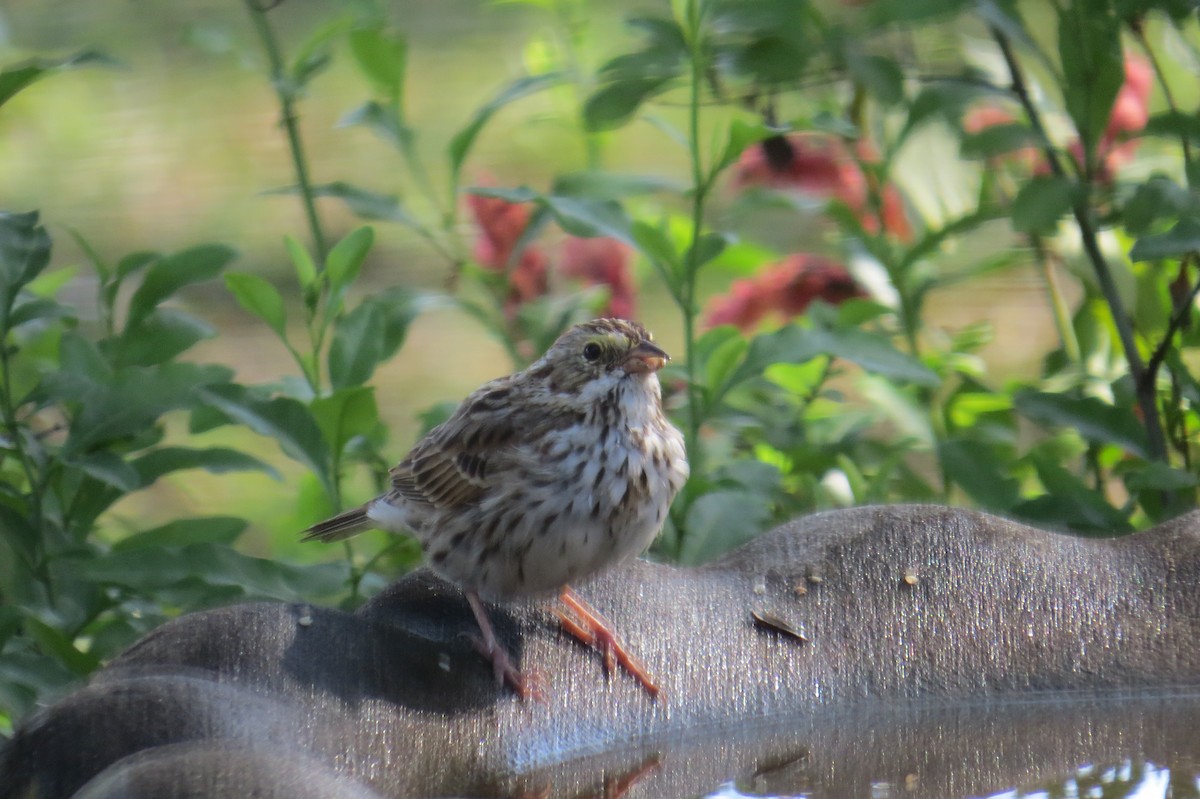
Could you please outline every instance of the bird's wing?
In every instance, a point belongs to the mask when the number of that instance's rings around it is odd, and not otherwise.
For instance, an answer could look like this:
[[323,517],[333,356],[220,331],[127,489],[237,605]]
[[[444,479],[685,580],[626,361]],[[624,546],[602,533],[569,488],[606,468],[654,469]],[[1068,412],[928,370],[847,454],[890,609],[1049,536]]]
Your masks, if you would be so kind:
[[512,401],[511,379],[503,378],[485,385],[465,399],[450,419],[428,433],[390,473],[393,489],[407,500],[440,507],[448,507],[472,502],[494,479],[491,468],[498,455],[510,446],[518,434],[522,403]]

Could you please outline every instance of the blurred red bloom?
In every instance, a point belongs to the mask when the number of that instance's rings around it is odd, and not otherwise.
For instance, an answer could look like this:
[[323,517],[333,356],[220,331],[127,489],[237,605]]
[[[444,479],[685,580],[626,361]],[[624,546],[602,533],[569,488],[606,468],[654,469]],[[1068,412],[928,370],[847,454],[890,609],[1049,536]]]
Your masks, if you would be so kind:
[[636,291],[630,267],[631,254],[628,247],[615,239],[603,237],[585,238],[569,236],[564,243],[561,269],[564,275],[580,279],[588,286],[602,285],[609,287],[610,295],[605,315],[632,320],[635,314]]
[[[1132,160],[1139,144],[1136,138],[1125,140],[1123,135],[1143,130],[1149,119],[1149,102],[1153,81],[1153,71],[1149,63],[1142,58],[1130,56],[1125,61],[1125,80],[1114,102],[1106,128],[1097,146],[1097,159],[1100,170],[1098,178],[1101,182],[1111,182],[1116,171]],[[1075,140],[1069,149],[1076,161],[1082,163],[1082,146]]]
[[835,305],[850,299],[868,296],[843,264],[819,255],[800,253],[789,256],[779,263],[769,266],[753,277],[735,281],[727,294],[713,298],[706,311],[705,324],[709,327],[725,324],[733,324],[745,331],[753,328],[765,318],[774,313],[788,319],[802,314],[813,300],[819,300]]
[[[849,207],[869,233],[880,231],[880,219],[869,206],[869,189],[866,175],[841,140],[825,134],[797,134],[774,136],[743,152],[735,168],[735,184],[740,187],[757,185],[784,190],[796,190],[825,199],[837,199]],[[902,198],[894,186],[886,184],[881,191],[882,229],[901,239],[911,238],[911,230],[904,209]],[[857,147],[863,160],[873,160],[865,145]]]
[[472,254],[480,264],[491,271],[502,272],[508,270],[509,294],[506,300],[506,310],[511,314],[522,304],[543,295],[548,292],[547,260],[545,255],[532,244],[523,250],[517,263],[510,268],[510,261],[518,242],[528,226],[530,214],[528,205],[511,203],[503,199],[470,194],[467,201],[479,225],[479,233]]
[[[1132,160],[1139,143],[1137,139],[1124,140],[1126,134],[1135,133],[1145,127],[1149,118],[1149,102],[1153,81],[1153,71],[1149,63],[1140,57],[1130,56],[1124,61],[1125,80],[1115,99],[1106,128],[1097,144],[1098,181],[1110,184],[1117,169]],[[963,127],[967,132],[976,133],[988,127],[1013,121],[1013,117],[1005,110],[995,106],[982,106],[971,110],[963,117]],[[1019,158],[1026,163],[1034,174],[1045,175],[1051,172],[1044,158],[1031,147],[1010,153],[1009,157]],[[1066,151],[1081,167],[1084,159],[1083,146],[1078,137],[1067,144]]]
[[1154,77],[1152,68],[1147,61],[1139,57],[1128,57],[1125,62],[1125,80],[1114,102],[1104,137],[1113,140],[1123,133],[1136,132],[1144,128],[1149,119],[1149,101]]
[[[995,105],[983,105],[974,107],[965,114],[962,120],[963,130],[970,134],[976,134],[993,126],[1013,123],[1017,120],[1008,109]],[[1040,173],[1045,165],[1043,154],[1037,147],[1030,145],[988,159],[989,164],[1013,163],[1029,172]]]

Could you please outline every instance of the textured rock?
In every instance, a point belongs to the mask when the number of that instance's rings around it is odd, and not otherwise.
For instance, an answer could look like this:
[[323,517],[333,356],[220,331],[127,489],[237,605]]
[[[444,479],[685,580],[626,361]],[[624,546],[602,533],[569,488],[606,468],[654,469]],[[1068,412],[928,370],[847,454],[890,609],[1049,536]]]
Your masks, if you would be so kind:
[[[498,631],[524,668],[539,671],[547,690],[545,703],[522,703],[493,683],[489,669],[465,639],[475,625],[461,594],[422,571],[401,580],[353,615],[304,605],[249,604],[185,616],[155,631],[94,677],[89,685],[27,721],[0,756],[0,796],[69,796],[87,783],[83,796],[215,796],[254,790],[265,796],[504,796],[551,786],[553,795],[575,795],[625,781],[646,796],[697,795],[736,775],[770,781],[769,763],[804,762],[804,780],[854,793],[875,781],[914,779],[912,796],[1005,787],[1143,744],[1151,750],[1168,729],[1196,724],[1200,678],[1200,513],[1134,536],[1100,540],[1057,535],[978,513],[928,506],[893,506],[822,513],[787,524],[702,569],[677,569],[640,561],[598,578],[580,591],[609,618],[664,688],[665,701],[653,702],[623,673],[606,679],[597,655],[560,635],[545,602],[493,609]],[[1003,750],[1014,754],[1010,766],[996,759]],[[990,752],[972,767],[970,752]],[[803,632],[805,643],[777,627]]]

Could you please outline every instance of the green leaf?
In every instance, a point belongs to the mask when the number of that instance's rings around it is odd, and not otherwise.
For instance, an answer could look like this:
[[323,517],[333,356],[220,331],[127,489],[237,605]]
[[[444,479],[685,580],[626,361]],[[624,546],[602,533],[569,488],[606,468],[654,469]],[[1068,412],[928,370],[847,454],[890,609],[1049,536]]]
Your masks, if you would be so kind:
[[403,93],[407,56],[407,44],[402,36],[385,32],[379,25],[367,28],[354,30],[349,33],[348,38],[351,52],[360,70],[372,84],[375,91],[387,98],[390,102],[398,103]]
[[1119,23],[1109,0],[1077,0],[1060,7],[1058,25],[1059,53],[1063,71],[1062,87],[1066,106],[1083,142],[1089,165],[1093,162],[1097,145],[1106,127],[1116,97],[1125,79]]
[[1180,491],[1194,488],[1200,484],[1200,477],[1188,471],[1177,469],[1158,461],[1151,461],[1127,474],[1124,480],[1127,488],[1131,491],[1137,492],[1150,490],[1157,491]]
[[50,74],[89,65],[104,65],[109,66],[119,63],[97,51],[85,51],[64,59],[55,61],[39,59],[0,70],[0,107],[16,94],[38,80]]
[[479,108],[468,123],[451,138],[448,148],[452,174],[456,180],[461,168],[479,133],[493,115],[503,107],[515,101],[560,84],[565,80],[561,73],[548,73],[539,75],[525,76],[512,82],[491,100]]
[[1070,211],[1081,189],[1076,183],[1068,178],[1049,176],[1038,176],[1029,180],[1019,191],[1014,201],[1012,211],[1012,224],[1015,231],[1025,233],[1051,234],[1056,230],[1059,219]]
[[730,124],[725,145],[715,167],[715,172],[720,172],[737,162],[746,149],[778,133],[760,122],[750,123],[740,119],[734,119]]
[[108,557],[80,563],[79,576],[96,583],[122,586],[162,601],[182,589],[182,595],[197,604],[225,604],[233,600],[253,598],[293,601],[335,594],[344,588],[347,571],[345,563],[301,567],[240,554],[225,544],[205,542],[163,547],[137,547],[112,551]]
[[258,275],[246,273],[230,273],[225,276],[226,285],[240,305],[246,310],[266,323],[280,338],[286,338],[286,311],[282,297],[276,288],[270,282]]
[[412,145],[415,135],[413,129],[402,123],[395,108],[388,108],[374,101],[370,101],[346,114],[338,122],[339,127],[359,125],[367,127],[383,140],[400,151],[404,151]]
[[1132,261],[1150,261],[1183,256],[1200,250],[1200,219],[1188,217],[1181,220],[1168,231],[1164,233],[1146,236],[1137,240],[1128,255]]
[[725,385],[741,361],[749,345],[736,328],[730,325],[724,325],[706,332],[696,343],[696,355],[704,370],[705,385],[712,389],[717,389]]
[[200,391],[201,399],[235,420],[247,426],[259,434],[275,440],[287,455],[310,469],[321,481],[323,486],[331,496],[336,494],[333,488],[329,447],[309,409],[297,400],[286,397],[263,399],[253,396],[242,386],[227,384],[210,386]]
[[1085,439],[1097,444],[1115,444],[1140,457],[1147,457],[1147,443],[1145,429],[1129,409],[1116,407],[1093,397],[1073,397],[1068,395],[1024,389],[1016,393],[1013,403],[1020,414],[1042,425],[1075,430]]
[[621,126],[631,119],[645,101],[667,89],[672,81],[672,76],[653,76],[649,77],[632,77],[608,83],[592,94],[585,103],[583,113],[585,128],[590,131],[599,131],[613,129]]
[[770,504],[762,494],[743,490],[716,490],[704,494],[695,500],[689,507],[684,527],[686,531],[679,554],[679,559],[682,565],[698,565],[743,543],[761,532],[771,520]]
[[631,232],[631,221],[617,201],[605,201],[582,198],[555,196],[549,196],[541,199],[539,203],[547,207],[563,230],[575,236],[588,237],[606,236],[630,245],[635,245]]
[[398,196],[378,193],[344,182],[337,181],[330,183],[318,185],[312,188],[314,196],[336,198],[342,200],[351,211],[360,217],[366,219],[394,221],[415,229],[420,229],[420,223],[407,212]]
[[1135,236],[1143,236],[1161,228],[1160,221],[1175,218],[1193,209],[1193,201],[1189,192],[1169,177],[1155,174],[1137,186],[1133,193],[1125,202],[1121,208],[1121,213],[1126,231]]
[[367,382],[382,359],[383,315],[377,304],[363,302],[353,311],[337,320],[328,356],[330,380],[335,389],[361,385]]
[[925,83],[908,105],[906,121],[900,139],[906,138],[908,134],[930,120],[939,119],[951,125],[957,125],[966,109],[981,98],[993,94],[1001,94],[998,90],[988,88],[988,75],[975,70],[966,69],[960,74],[938,81]]
[[734,69],[757,83],[769,86],[794,82],[802,76],[808,61],[808,48],[793,35],[780,35],[776,32],[762,32],[749,42],[735,47],[729,55]]
[[[95,342],[87,338],[77,331],[69,331],[62,336],[59,345],[59,361],[60,369],[58,374],[48,376],[48,380],[51,385],[58,379],[67,379],[106,382],[112,380],[113,370]],[[66,400],[79,399],[65,394],[54,398]]]
[[109,372],[103,361],[95,362],[95,349],[74,335],[64,335],[60,348],[63,369],[44,377],[38,392],[47,399],[64,403],[73,413],[64,453],[72,457],[104,444],[142,435],[154,428],[167,411],[193,408],[198,401],[196,393],[200,389],[228,382],[233,373],[227,367],[179,362],[171,362],[151,367],[129,367]]
[[27,615],[23,621],[24,630],[37,644],[42,651],[50,655],[60,664],[68,669],[78,677],[86,676],[99,666],[99,657],[93,653],[81,651],[76,645],[75,640],[65,632],[49,625],[32,615]]
[[684,262],[690,269],[697,269],[720,256],[730,241],[725,234],[713,232],[701,235],[693,247],[688,250],[684,257]]
[[43,541],[46,531],[34,526],[30,520],[30,516],[24,503],[19,503],[19,510],[0,503],[0,542],[5,542],[17,558],[10,560],[7,551],[0,547],[0,552],[4,552],[6,561],[16,564],[18,559],[23,560],[22,569],[32,572],[34,563],[41,559],[44,546]]
[[363,300],[363,304],[373,305],[378,309],[382,324],[382,331],[380,347],[380,361],[390,358],[399,350],[406,337],[408,329],[412,322],[424,308],[439,301],[439,297],[416,293],[403,286],[397,286],[379,293],[375,293]]
[[293,264],[299,284],[307,293],[314,285],[317,277],[317,269],[310,253],[296,238],[287,234],[284,239],[285,247]]
[[894,105],[904,100],[904,72],[893,59],[882,56],[863,53],[855,48],[847,60],[847,66],[853,79],[862,86],[883,105],[888,106]]
[[623,174],[600,170],[567,173],[555,177],[551,192],[552,195],[562,196],[583,197],[602,200],[617,200],[628,196],[641,195],[663,192],[682,192],[685,187],[679,180],[655,175]]
[[510,203],[520,203],[542,201],[543,195],[527,186],[515,187],[474,186],[467,189],[469,193],[481,196],[502,199]]
[[152,265],[130,301],[126,329],[132,329],[140,323],[163,301],[185,286],[211,279],[236,258],[236,252],[225,245],[207,244],[191,248],[163,258]]
[[28,296],[23,293],[15,302],[7,322],[7,327],[14,330],[24,324],[35,321],[47,321],[57,319],[76,319],[74,310],[53,300]]
[[991,446],[977,440],[959,438],[942,441],[937,447],[944,472],[980,507],[995,511],[1006,511],[1019,501],[1020,482],[1011,475],[1007,464]]
[[202,449],[182,447],[159,447],[129,462],[139,475],[141,488],[147,486],[165,474],[192,469],[203,469],[214,474],[219,474],[237,471],[262,471],[279,480],[280,475],[274,468],[259,459],[236,450],[225,448],[210,448]]
[[1037,137],[1029,126],[1015,122],[991,125],[975,133],[964,133],[961,138],[960,151],[962,157],[970,159],[993,158],[1036,145]]
[[743,363],[730,382],[735,384],[758,374],[768,365],[776,362],[801,363],[823,355],[842,359],[855,363],[867,371],[894,380],[935,388],[941,382],[937,374],[913,357],[896,349],[888,338],[858,329],[835,330],[803,328],[792,324],[774,332],[755,337]]
[[6,317],[20,290],[35,279],[45,268],[49,262],[51,243],[45,228],[38,224],[38,214],[34,212],[22,214],[0,212],[0,333],[8,329],[9,323]]
[[72,466],[81,470],[96,480],[125,492],[133,492],[141,487],[139,476],[134,468],[113,452],[104,450],[95,452],[74,460],[65,460]]
[[631,226],[631,233],[634,245],[654,263],[667,268],[672,274],[678,270],[681,262],[680,255],[665,231],[659,227],[637,219]]
[[112,344],[114,365],[119,367],[132,366],[152,366],[168,362],[198,343],[215,335],[215,330],[211,325],[186,313],[169,308],[158,308],[153,311],[135,327],[126,329]]
[[1065,526],[1076,532],[1102,536],[1113,536],[1128,532],[1132,529],[1127,519],[1100,494],[1086,485],[1077,477],[1047,457],[1035,457],[1034,461],[1038,476],[1048,494],[1016,505],[1011,512],[1024,519],[1044,525]]
[[1195,114],[1182,111],[1166,111],[1151,116],[1142,131],[1142,135],[1153,135],[1174,138],[1185,138],[1193,142],[1200,142],[1200,119]]
[[682,302],[682,263],[679,255],[668,234],[661,228],[639,220],[633,222],[630,231],[633,245],[645,255],[677,302]]
[[968,0],[876,0],[869,7],[870,18],[876,25],[886,25],[896,23],[909,24],[924,23],[958,14],[968,4]]
[[111,550],[115,553],[127,553],[139,550],[150,550],[204,543],[230,545],[240,537],[248,525],[247,521],[237,517],[213,516],[211,517],[180,519],[155,528],[131,535],[117,542]]
[[0,607],[0,653],[4,650],[6,644],[20,629],[22,620],[25,614],[16,608],[10,605],[4,605]]
[[285,92],[293,96],[331,63],[332,56],[331,49],[333,41],[341,36],[353,22],[348,17],[336,17],[319,26],[298,47],[290,68],[290,84],[282,87]]
[[325,270],[334,293],[342,291],[354,282],[373,243],[374,233],[370,226],[362,226],[350,233],[334,245],[326,259]]
[[359,436],[370,437],[380,425],[374,390],[368,387],[357,386],[337,390],[331,395],[314,400],[310,405],[313,415],[334,452],[342,452],[353,439]]

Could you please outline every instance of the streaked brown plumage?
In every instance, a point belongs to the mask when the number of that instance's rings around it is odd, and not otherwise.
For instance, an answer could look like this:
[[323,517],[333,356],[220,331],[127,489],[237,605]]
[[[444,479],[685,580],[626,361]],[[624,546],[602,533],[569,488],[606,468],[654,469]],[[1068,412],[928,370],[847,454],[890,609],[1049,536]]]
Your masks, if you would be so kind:
[[371,528],[412,532],[420,542],[432,569],[464,588],[482,631],[479,647],[491,660],[497,676],[525,695],[529,686],[496,641],[481,601],[560,591],[574,614],[565,625],[603,650],[608,666],[614,657],[654,695],[658,689],[622,649],[601,617],[588,607],[567,586],[643,551],[662,528],[669,504],[689,475],[682,435],[663,415],[657,372],[668,358],[639,323],[602,318],[574,327],[562,335],[540,360],[518,373],[489,382],[468,396],[446,422],[429,432],[391,472],[391,489],[380,497],[310,528],[306,536],[331,542]]

